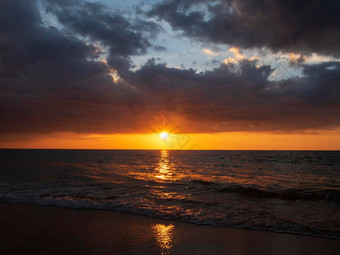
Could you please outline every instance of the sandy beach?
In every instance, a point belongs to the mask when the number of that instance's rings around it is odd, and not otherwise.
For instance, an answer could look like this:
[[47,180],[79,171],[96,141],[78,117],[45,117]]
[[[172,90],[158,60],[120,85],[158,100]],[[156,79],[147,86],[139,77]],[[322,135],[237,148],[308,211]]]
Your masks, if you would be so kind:
[[18,204],[0,203],[0,254],[339,254],[340,248],[340,241],[336,240],[298,235],[275,233],[267,231],[256,231],[230,228],[226,227],[215,227],[163,220],[149,217],[108,211],[60,208],[48,206],[39,206],[24,204]]

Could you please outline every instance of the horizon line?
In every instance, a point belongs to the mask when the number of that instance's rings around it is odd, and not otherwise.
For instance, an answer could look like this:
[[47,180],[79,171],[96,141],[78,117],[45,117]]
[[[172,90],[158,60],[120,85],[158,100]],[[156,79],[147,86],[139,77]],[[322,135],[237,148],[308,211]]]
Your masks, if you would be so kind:
[[0,148],[0,150],[126,150],[143,151],[141,150],[150,151],[201,151],[340,151],[340,149],[319,149],[321,150],[313,149],[201,149],[197,150],[187,149],[116,149],[112,148],[112,149],[103,148],[97,149],[99,148]]

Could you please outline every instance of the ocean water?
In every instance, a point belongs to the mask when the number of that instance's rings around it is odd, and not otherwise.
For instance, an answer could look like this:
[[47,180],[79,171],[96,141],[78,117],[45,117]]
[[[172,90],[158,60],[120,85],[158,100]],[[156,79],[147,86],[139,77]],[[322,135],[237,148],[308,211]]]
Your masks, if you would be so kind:
[[119,211],[199,224],[203,224],[294,233],[334,238],[340,239],[340,152],[334,151],[192,151],[94,150],[0,150],[0,201],[77,208],[86,208]]

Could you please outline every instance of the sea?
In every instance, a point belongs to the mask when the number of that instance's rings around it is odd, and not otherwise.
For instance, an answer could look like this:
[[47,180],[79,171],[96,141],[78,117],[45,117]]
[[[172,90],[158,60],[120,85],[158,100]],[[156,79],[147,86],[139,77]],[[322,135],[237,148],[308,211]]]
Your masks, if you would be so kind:
[[136,214],[197,224],[204,224],[219,227],[230,227],[290,233],[340,239],[340,151],[216,151],[194,150],[190,151],[176,150],[4,150],[0,151],[0,202],[23,203],[82,209],[106,210]]

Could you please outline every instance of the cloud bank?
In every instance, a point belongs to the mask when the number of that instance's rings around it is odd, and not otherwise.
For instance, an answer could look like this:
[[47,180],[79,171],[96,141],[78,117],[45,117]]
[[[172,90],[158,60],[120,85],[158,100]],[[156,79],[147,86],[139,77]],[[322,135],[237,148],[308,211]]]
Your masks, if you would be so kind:
[[[121,14],[110,11],[100,4],[83,1],[65,1],[3,0],[0,4],[0,131],[6,133],[44,133],[68,131],[82,133],[139,133],[151,131],[148,121],[156,111],[161,111],[176,121],[187,132],[264,131],[292,132],[298,130],[330,129],[340,127],[340,62],[334,61],[311,65],[298,63],[304,73],[300,76],[274,82],[270,77],[275,70],[271,65],[260,65],[256,59],[239,58],[234,61],[220,63],[218,67],[208,71],[201,72],[191,69],[172,68],[152,57],[139,69],[133,69],[132,56],[147,55],[149,50],[162,47],[153,44],[152,40],[163,28],[153,20],[128,19]],[[170,22],[173,28],[181,30],[189,37],[207,40],[211,43],[222,43],[239,48],[267,47],[275,51],[313,52],[335,56],[339,54],[339,43],[338,18],[332,15],[338,4],[332,1],[322,4],[317,1],[310,1],[304,5],[290,4],[285,5],[280,1],[264,1],[255,6],[251,1],[217,1],[214,5],[201,1],[185,1],[173,0],[155,5],[148,14]],[[48,26],[42,22],[46,14],[54,16],[61,26]],[[251,36],[251,40],[243,40],[241,35],[244,31]],[[208,11],[209,17],[202,15],[202,4]],[[192,10],[194,4],[197,11]]]
[[187,36],[214,43],[220,43],[235,46],[246,49],[249,48],[260,48],[265,47],[274,51],[278,51],[297,52],[307,54],[314,52],[321,54],[329,55],[339,57],[340,45],[340,16],[337,14],[340,9],[340,5],[339,1],[333,0],[328,1],[316,0],[311,1],[305,0],[301,1],[287,0],[261,0],[257,1],[247,0],[197,0],[193,1],[185,0],[168,0],[155,5],[153,9],[149,12],[149,15],[165,21],[169,22],[174,29],[182,31]]

